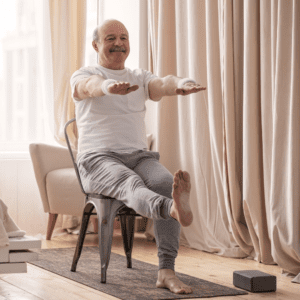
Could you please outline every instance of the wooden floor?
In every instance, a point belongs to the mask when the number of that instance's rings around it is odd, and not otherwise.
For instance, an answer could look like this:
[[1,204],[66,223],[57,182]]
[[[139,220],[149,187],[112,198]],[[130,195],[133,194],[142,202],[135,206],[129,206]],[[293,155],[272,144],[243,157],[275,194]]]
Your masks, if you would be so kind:
[[[234,270],[240,270],[253,269],[262,271],[277,276],[277,291],[273,293],[250,294],[242,296],[234,296],[210,298],[217,300],[223,299],[225,300],[260,299],[269,300],[267,299],[293,300],[300,299],[300,285],[291,283],[291,279],[281,275],[281,269],[277,266],[268,266],[249,260],[233,259],[221,257],[211,254],[183,247],[181,247],[176,262],[176,271],[183,273],[230,287],[234,287],[232,283],[232,275]],[[7,299],[14,299],[18,300],[29,299],[36,300],[40,299],[47,300],[69,300],[118,299],[93,289],[39,268],[28,263],[27,266],[28,272],[21,274],[0,274],[0,300]],[[136,233],[135,236],[133,252],[133,258],[157,265],[158,263],[157,252],[155,243],[147,241],[143,233]],[[76,245],[78,235],[65,235],[55,237],[50,241],[42,241],[42,248],[57,248],[72,247]],[[119,254],[124,255],[123,247],[119,228],[114,232],[112,251]],[[87,234],[84,246],[96,246],[98,242],[97,234]]]

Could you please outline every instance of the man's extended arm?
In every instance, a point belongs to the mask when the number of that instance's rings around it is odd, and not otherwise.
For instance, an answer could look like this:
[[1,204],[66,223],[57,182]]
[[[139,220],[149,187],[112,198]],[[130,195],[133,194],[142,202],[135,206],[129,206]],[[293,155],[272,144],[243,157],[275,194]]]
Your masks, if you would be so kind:
[[[102,89],[102,85],[105,80],[101,75],[93,75],[89,77],[84,79],[83,79],[76,84],[75,89],[74,95],[77,99],[81,100],[94,97],[100,97],[105,95]],[[117,94],[124,95],[134,91],[140,87],[136,85],[131,86],[129,82],[124,82],[116,81],[116,82],[109,84],[107,88],[107,91],[112,94]]]
[[149,86],[149,95],[151,100],[155,101],[159,101],[162,97],[166,96],[181,95],[187,95],[189,94],[198,92],[206,89],[206,87],[202,87],[198,84],[197,83],[189,82],[185,83],[181,88],[178,88],[178,84],[181,79],[182,81],[182,78],[176,76],[170,75],[167,76],[163,78],[155,78],[150,81]]

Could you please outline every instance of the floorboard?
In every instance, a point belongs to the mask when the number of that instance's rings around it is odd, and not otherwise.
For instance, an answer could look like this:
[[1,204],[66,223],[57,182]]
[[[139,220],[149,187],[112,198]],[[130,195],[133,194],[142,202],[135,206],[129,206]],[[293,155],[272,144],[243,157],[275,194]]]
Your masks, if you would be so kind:
[[[241,296],[217,297],[212,299],[219,300],[244,300],[248,299],[253,300],[260,299],[269,300],[273,299],[284,300],[294,300],[299,298],[300,292],[300,285],[291,283],[291,279],[282,275],[280,267],[272,265],[264,265],[252,260],[227,258],[181,246],[176,261],[176,271],[230,287],[234,287],[232,283],[233,270],[245,270],[249,269],[262,271],[277,276],[277,291],[273,293],[251,293]],[[5,299],[23,299],[64,300],[68,299],[77,300],[91,300],[96,299],[111,300],[116,298],[45,270],[30,264],[27,267],[28,272],[20,274],[0,274],[0,300]],[[158,265],[157,251],[155,242],[147,241],[143,233],[136,233],[135,236],[132,257],[139,260],[156,265]],[[58,248],[75,247],[78,235],[67,234],[54,237],[49,241],[42,241],[42,248]],[[124,255],[124,252],[120,230],[116,229],[114,233],[112,252],[119,254]],[[84,246],[98,246],[98,236],[95,234],[87,234],[85,241]]]
[[[1,295],[0,296],[0,300],[7,299],[12,299],[36,300],[42,300],[42,298],[40,298],[25,290],[21,289],[21,288],[16,286],[16,283],[18,286],[18,282],[12,283],[6,282],[5,279],[1,278],[0,283],[0,291]],[[2,276],[0,277],[5,277],[3,276]]]

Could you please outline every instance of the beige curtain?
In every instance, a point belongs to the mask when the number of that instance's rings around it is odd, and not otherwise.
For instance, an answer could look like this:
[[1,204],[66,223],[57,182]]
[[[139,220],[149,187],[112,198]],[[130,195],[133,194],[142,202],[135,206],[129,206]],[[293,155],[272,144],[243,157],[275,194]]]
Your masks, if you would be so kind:
[[[49,0],[50,13],[51,33],[52,54],[53,72],[54,100],[54,129],[55,140],[65,147],[66,145],[64,134],[64,126],[67,121],[75,117],[75,106],[71,97],[70,76],[84,64],[86,25],[86,0],[63,0]],[[73,147],[77,149],[77,135],[76,126],[71,125],[68,133]]]
[[[295,276],[300,272],[299,176],[300,164],[299,140],[300,64],[300,2],[296,0],[275,1],[263,0],[191,0],[187,1],[173,0],[148,0],[150,69],[159,76],[170,74],[192,78],[207,87],[207,91],[185,97],[164,98],[160,103],[148,103],[148,112],[153,118],[147,120],[147,128],[152,128],[155,138],[154,148],[161,153],[161,162],[173,173],[180,168],[189,171],[192,177],[191,205],[196,218],[190,227],[182,229],[181,243],[193,248],[231,257],[249,257],[265,264],[277,264],[282,267],[284,273]],[[293,280],[300,282],[299,277]]]
[[[75,107],[71,95],[70,78],[74,72],[84,65],[86,28],[86,0],[49,0],[49,7],[51,34],[52,60],[53,83],[54,119],[54,136],[56,141],[63,146],[67,146],[64,134],[64,126],[67,121],[75,117]],[[55,229],[67,229],[74,228],[79,225],[80,218],[73,216],[59,216]],[[76,126],[70,125],[68,128],[68,135],[73,148],[77,150],[77,139],[78,135]]]

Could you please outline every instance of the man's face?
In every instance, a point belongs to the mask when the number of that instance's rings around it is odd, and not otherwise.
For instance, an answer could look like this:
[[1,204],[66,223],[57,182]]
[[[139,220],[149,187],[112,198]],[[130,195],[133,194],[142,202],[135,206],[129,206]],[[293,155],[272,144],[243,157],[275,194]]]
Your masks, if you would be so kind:
[[130,49],[128,32],[123,24],[119,22],[112,22],[108,23],[99,29],[99,38],[97,44],[99,56],[99,63],[105,67],[111,68],[115,68],[114,67],[123,69],[125,61],[129,55]]

